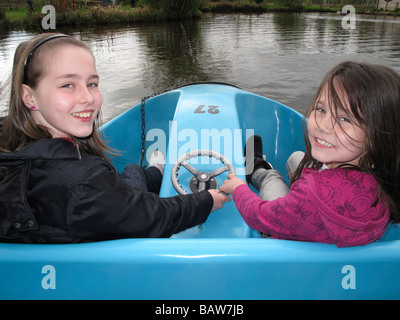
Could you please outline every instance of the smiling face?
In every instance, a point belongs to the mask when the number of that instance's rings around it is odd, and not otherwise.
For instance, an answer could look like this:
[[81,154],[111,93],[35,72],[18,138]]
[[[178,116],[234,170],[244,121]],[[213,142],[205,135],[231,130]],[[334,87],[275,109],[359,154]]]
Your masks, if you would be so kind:
[[46,60],[42,63],[44,70],[43,74],[34,90],[26,85],[22,86],[22,95],[24,103],[28,107],[34,106],[37,108],[32,112],[32,116],[35,122],[48,128],[53,138],[71,138],[72,136],[83,138],[92,134],[94,122],[102,105],[102,97],[99,88],[99,77],[97,73],[94,59],[90,52],[82,48],[71,45],[64,45],[49,51],[46,55]]
[[[352,114],[338,108],[336,115],[335,108],[330,106],[330,102],[327,86],[325,86],[310,115],[307,122],[308,136],[311,146],[311,154],[314,159],[326,164],[330,168],[335,168],[342,164],[350,164],[358,166],[360,158],[363,155],[366,138],[366,134]],[[349,105],[346,94],[342,90],[338,90],[342,104],[349,110]]]

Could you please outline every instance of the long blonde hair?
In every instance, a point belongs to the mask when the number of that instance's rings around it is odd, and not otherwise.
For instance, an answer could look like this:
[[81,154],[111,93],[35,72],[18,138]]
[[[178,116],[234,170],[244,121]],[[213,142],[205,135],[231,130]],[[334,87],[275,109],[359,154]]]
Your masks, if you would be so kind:
[[[92,52],[89,46],[83,42],[71,36],[66,36],[61,34],[49,33],[45,33],[36,36],[30,40],[21,43],[16,50],[13,63],[10,100],[8,114],[3,125],[3,130],[0,134],[0,152],[10,152],[18,150],[35,141],[45,138],[51,138],[51,134],[47,128],[36,124],[31,115],[31,112],[24,104],[21,97],[21,87],[24,83],[34,89],[38,84],[43,74],[43,67],[46,56],[46,52],[60,46],[69,45],[77,46],[86,50],[93,56]],[[73,137],[74,141],[79,144],[81,150],[88,153],[107,159],[106,153],[113,153],[104,143],[98,132],[100,117],[100,112],[93,125],[93,132],[89,137],[83,138]],[[53,37],[58,34],[60,37]]]

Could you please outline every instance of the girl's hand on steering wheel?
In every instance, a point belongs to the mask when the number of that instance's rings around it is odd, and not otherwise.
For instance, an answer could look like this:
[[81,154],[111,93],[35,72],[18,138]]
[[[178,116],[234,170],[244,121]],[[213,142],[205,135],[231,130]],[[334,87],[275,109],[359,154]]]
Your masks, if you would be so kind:
[[227,202],[231,201],[231,197],[229,195],[225,195],[220,192],[219,190],[214,189],[210,189],[209,188],[208,193],[209,191],[213,198],[213,207],[211,212],[213,212],[223,207],[223,205]]

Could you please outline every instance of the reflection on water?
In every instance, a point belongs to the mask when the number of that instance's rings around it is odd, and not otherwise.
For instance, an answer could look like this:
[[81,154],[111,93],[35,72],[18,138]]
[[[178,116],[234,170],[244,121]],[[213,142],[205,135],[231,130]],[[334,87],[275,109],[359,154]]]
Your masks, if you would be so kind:
[[[128,108],[140,102],[141,98],[181,83],[197,81],[219,81],[231,83],[249,91],[277,100],[301,112],[308,106],[324,74],[336,64],[345,60],[354,60],[388,65],[400,73],[400,20],[379,17],[357,16],[356,30],[343,30],[341,24],[341,16],[334,14],[302,13],[269,13],[258,15],[205,15],[203,19],[149,24],[140,24],[130,27],[95,29],[87,29],[79,31],[57,30],[72,33],[88,43],[93,50],[101,80],[101,86],[104,98],[103,117],[106,122]],[[4,114],[9,93],[8,77],[10,73],[13,56],[16,46],[22,41],[30,38],[32,34],[25,32],[15,32],[7,33],[0,31],[0,115]]]

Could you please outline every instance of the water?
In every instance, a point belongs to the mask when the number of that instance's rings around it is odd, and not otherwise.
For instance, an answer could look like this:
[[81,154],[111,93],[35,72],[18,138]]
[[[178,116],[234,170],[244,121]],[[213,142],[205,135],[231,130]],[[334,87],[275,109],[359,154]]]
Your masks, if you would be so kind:
[[[388,66],[400,73],[400,20],[389,17],[356,15],[356,29],[343,30],[341,22],[342,16],[335,14],[305,13],[269,13],[258,15],[235,14],[231,15],[204,15],[202,19],[194,20],[135,25],[130,27],[112,27],[79,30],[56,30],[73,34],[85,41],[90,45],[95,55],[104,99],[103,108],[103,117],[105,122],[141,101],[142,97],[164,90],[180,83],[199,81],[219,81],[234,84],[244,89],[279,101],[303,113],[310,103],[321,80],[326,72],[341,61],[352,60],[381,64]],[[33,34],[23,31],[7,33],[0,31],[0,115],[5,115],[9,91],[9,78],[15,48],[22,41],[30,38]]]

